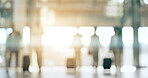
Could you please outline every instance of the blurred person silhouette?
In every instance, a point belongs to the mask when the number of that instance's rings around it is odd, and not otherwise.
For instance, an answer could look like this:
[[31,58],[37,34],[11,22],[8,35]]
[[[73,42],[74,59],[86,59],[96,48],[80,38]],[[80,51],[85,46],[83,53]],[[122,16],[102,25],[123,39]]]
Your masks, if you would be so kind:
[[[96,34],[97,33],[94,33],[94,35],[91,37],[91,41],[89,49],[89,54],[92,54],[93,58],[93,66],[97,67],[98,65],[98,57],[99,49],[100,41],[99,43],[99,38]],[[97,28],[98,27],[93,27],[95,28],[95,32],[96,32]]]
[[42,52],[42,46],[41,45],[36,47],[35,48],[37,56],[37,60],[39,68],[39,74],[41,72],[42,62],[42,56],[43,52],[42,54],[43,50]]
[[73,47],[75,51],[75,54],[76,66],[79,67],[81,66],[81,47],[82,49],[81,38],[82,37],[78,32],[75,36],[74,34],[73,41]]
[[41,41],[42,41],[43,28],[42,30],[41,26],[39,29],[41,30],[38,30],[38,34],[35,36],[37,36],[36,39],[38,39],[34,41],[35,45],[32,46],[32,49],[34,49],[36,53],[37,57],[37,61],[39,69],[39,73],[41,73],[42,62],[43,54],[43,46]]
[[115,66],[118,68],[120,68],[122,59],[122,52],[123,48],[122,37],[122,29],[119,27],[114,27],[115,34],[113,34],[115,35],[111,37],[110,48],[110,49],[113,53],[114,54],[114,58]]
[[18,67],[18,63],[19,51],[21,47],[20,48],[21,40],[21,36],[19,32],[15,30],[15,28],[14,24],[11,25],[12,31],[13,32],[9,34],[6,42],[6,68],[8,72],[8,67],[10,67],[10,63],[12,55],[13,54],[15,54],[16,60],[16,67]]

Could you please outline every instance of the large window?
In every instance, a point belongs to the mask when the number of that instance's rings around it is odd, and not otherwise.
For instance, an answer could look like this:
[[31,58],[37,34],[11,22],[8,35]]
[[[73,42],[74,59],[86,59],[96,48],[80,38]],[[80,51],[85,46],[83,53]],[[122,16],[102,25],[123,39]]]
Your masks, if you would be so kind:
[[140,50],[140,65],[143,66],[148,66],[147,55],[148,57],[148,51],[147,53],[148,49],[148,36],[147,35],[148,31],[148,27],[140,27],[139,30],[138,34],[139,32],[139,36]]
[[[88,55],[87,50],[88,52],[88,47],[90,43],[91,37],[94,33],[94,29],[93,27],[89,27],[83,26],[84,27],[79,27],[79,29],[76,28],[78,27],[72,26],[61,26],[57,27],[54,26],[50,27],[45,27],[43,28],[44,34],[42,36],[42,43],[44,47],[44,65],[55,65],[53,66],[59,65],[57,66],[62,65],[63,67],[66,63],[66,58],[69,57],[74,57],[75,54],[74,51],[73,47],[71,46],[73,41],[73,36],[77,34],[78,32],[81,36],[82,34],[81,41],[81,42],[83,46],[81,52],[82,53],[83,53],[81,57],[82,61],[82,65],[91,65],[92,59],[91,61],[91,57]],[[89,63],[87,62],[85,61],[89,61]]]
[[[123,65],[133,65],[133,37],[134,39],[133,34],[133,28],[131,27],[123,27],[122,32],[123,48]],[[127,59],[127,57],[128,57],[128,58]]]

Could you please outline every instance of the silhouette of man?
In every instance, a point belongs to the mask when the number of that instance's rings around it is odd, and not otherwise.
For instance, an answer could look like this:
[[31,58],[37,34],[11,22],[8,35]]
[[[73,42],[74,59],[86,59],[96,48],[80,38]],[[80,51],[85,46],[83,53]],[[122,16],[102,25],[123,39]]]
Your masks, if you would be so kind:
[[[98,58],[99,46],[100,42],[99,44],[99,38],[96,34],[96,33],[91,37],[91,41],[89,51],[93,56],[93,66],[97,67],[98,65]],[[95,26],[95,32],[97,28]]]
[[10,33],[7,39],[6,44],[6,66],[7,68],[10,67],[10,63],[12,55],[14,52],[16,59],[16,67],[18,67],[18,61],[20,46],[21,37],[20,33],[15,30],[14,24],[12,24],[11,27],[13,31],[11,32],[13,33]]
[[76,66],[81,66],[81,46],[82,48],[81,39],[81,35],[80,35],[77,33],[73,38],[73,47],[75,51],[75,54]]
[[114,55],[115,66],[118,67],[122,66],[121,65],[121,59],[122,55],[121,57],[123,47],[122,38],[122,30],[121,32],[122,29],[118,27],[115,27],[114,30],[115,31],[115,35],[113,37],[112,35],[110,46],[110,50],[112,50]]

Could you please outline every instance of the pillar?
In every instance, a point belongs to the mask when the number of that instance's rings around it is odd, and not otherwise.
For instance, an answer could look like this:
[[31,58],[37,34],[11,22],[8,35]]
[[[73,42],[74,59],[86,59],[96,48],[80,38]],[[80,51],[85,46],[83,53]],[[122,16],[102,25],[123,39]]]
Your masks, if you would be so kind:
[[27,12],[27,5],[26,7],[27,3],[27,0],[13,0],[13,22],[15,26],[15,29],[21,33],[22,35],[23,27],[26,26]]

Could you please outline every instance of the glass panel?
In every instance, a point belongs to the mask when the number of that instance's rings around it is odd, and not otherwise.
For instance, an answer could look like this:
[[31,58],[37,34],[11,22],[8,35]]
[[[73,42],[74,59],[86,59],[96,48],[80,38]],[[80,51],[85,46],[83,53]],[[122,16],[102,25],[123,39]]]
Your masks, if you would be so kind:
[[148,52],[147,54],[148,48],[148,36],[147,35],[148,31],[148,27],[140,27],[138,31],[139,35],[140,51],[140,65],[143,66],[148,66],[148,62],[147,60]]
[[4,28],[0,28],[0,36],[1,36],[0,40],[0,44],[5,44],[7,39],[6,29]]
[[[123,48],[123,64],[126,65],[133,65],[133,28],[131,27],[123,27],[122,32]],[[127,57],[128,57],[128,58],[127,59]]]
[[26,45],[30,43],[30,27],[27,27],[27,26],[23,28],[23,43]]

